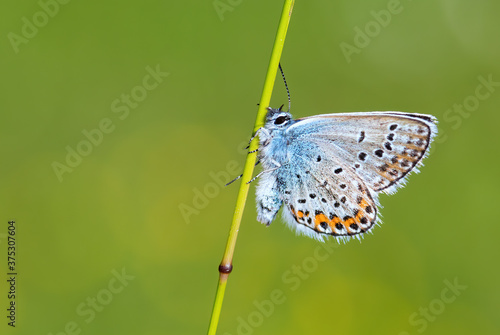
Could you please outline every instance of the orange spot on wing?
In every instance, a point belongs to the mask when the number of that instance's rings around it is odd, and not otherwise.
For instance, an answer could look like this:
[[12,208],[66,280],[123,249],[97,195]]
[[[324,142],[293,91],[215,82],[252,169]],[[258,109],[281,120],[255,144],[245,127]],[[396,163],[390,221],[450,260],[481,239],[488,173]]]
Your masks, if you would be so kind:
[[297,215],[293,206],[291,206],[289,207],[291,212],[292,212],[292,216],[294,217],[297,222],[298,220]]
[[363,211],[361,209],[357,214],[354,219],[355,219],[355,221],[359,223],[361,219],[364,215]]
[[394,163],[387,163],[388,167],[391,169],[395,169],[399,171],[400,172],[405,172],[407,169],[401,166],[400,163],[402,159],[405,159],[405,157],[397,155],[398,162]]
[[349,229],[349,226],[352,224],[356,223],[356,222],[355,218],[351,218],[353,217],[350,218],[347,220],[343,222],[343,225]]
[[338,216],[334,216],[332,220],[327,221],[333,233],[334,232],[336,231],[336,227],[335,227],[337,223],[342,223],[342,222]]
[[406,150],[416,150],[420,152],[421,150],[422,152],[422,147],[416,146],[418,145],[410,144],[405,144],[404,147],[408,149]]
[[322,213],[315,215],[315,227],[319,226],[321,222],[326,222],[327,224],[330,220]]
[[330,222],[332,227],[334,227],[336,223],[341,223],[341,221],[339,217],[335,216]]

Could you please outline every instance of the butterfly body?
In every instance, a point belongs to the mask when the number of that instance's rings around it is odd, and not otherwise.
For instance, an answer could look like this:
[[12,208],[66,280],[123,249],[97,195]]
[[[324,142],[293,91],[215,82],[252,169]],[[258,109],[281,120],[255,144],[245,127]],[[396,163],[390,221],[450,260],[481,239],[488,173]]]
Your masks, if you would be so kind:
[[299,233],[322,240],[329,235],[345,240],[369,231],[378,221],[378,192],[392,193],[403,184],[408,173],[416,170],[428,152],[429,145],[437,130],[434,117],[428,115],[391,112],[352,113],[320,115],[294,120],[289,112],[269,108],[264,127],[259,130],[259,159],[263,167],[256,193],[258,220],[268,225],[273,221],[282,206],[284,221]]

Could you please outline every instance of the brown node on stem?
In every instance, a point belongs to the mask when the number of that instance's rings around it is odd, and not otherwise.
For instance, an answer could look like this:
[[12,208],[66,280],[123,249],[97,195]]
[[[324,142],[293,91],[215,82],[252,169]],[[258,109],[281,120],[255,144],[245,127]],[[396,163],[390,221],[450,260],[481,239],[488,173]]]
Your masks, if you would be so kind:
[[219,272],[222,273],[228,274],[231,273],[231,272],[233,268],[232,264],[226,265],[221,265],[223,264],[219,265]]

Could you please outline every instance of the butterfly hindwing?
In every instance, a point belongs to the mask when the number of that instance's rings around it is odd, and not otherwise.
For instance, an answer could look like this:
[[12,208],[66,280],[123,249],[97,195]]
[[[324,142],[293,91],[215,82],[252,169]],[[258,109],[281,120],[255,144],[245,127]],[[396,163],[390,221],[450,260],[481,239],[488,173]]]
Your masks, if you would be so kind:
[[340,238],[352,236],[369,231],[377,221],[377,203],[370,191],[359,177],[347,178],[350,167],[344,165],[337,159],[320,150],[316,150],[317,156],[312,159],[306,161],[300,156],[294,157],[301,162],[295,176],[296,180],[289,192],[284,191],[284,217],[288,224],[295,227],[301,233],[318,238],[324,234],[336,236]]
[[303,139],[299,141],[291,139],[286,149],[288,162],[279,168],[271,170],[262,174],[257,191],[257,208],[259,221],[268,224],[272,221],[279,208],[277,204],[284,205],[283,214],[287,223],[301,233],[313,237],[321,239],[321,235],[331,235],[342,238],[363,233],[372,228],[377,219],[377,204],[376,195],[372,193],[351,167],[345,164],[329,150],[322,150],[317,143]]

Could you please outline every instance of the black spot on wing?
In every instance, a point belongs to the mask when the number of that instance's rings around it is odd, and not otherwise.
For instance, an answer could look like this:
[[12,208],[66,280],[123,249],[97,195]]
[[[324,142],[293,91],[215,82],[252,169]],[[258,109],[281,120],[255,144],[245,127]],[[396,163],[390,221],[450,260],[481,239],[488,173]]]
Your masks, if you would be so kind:
[[362,131],[361,130],[360,135],[358,139],[358,143],[361,143],[365,138],[365,133],[366,132]]

